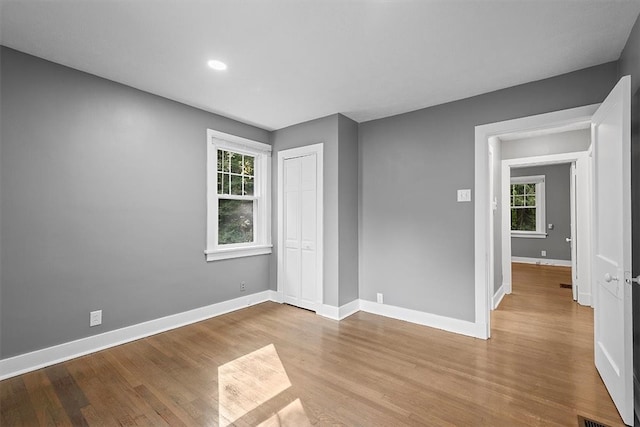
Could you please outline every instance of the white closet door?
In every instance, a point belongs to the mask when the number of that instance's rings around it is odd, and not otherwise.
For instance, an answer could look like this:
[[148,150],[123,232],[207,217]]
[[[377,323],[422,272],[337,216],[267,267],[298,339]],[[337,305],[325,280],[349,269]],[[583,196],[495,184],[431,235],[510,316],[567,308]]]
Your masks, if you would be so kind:
[[311,154],[302,157],[288,158],[284,160],[284,216],[283,220],[284,246],[284,302],[293,305],[312,310],[317,310],[317,220],[316,216],[317,200],[317,183],[316,154]]

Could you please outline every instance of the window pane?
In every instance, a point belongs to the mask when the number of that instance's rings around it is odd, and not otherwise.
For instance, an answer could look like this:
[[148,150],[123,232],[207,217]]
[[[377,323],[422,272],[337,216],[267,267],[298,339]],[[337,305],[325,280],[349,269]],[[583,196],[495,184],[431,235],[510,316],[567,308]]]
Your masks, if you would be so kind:
[[513,184],[512,186],[512,190],[511,194],[514,195],[520,195],[524,194],[524,185],[520,184]]
[[526,196],[525,197],[525,206],[529,206],[534,207],[536,206],[536,196],[534,195],[532,196],[528,195]]
[[532,184],[530,183],[524,185],[525,194],[530,195],[535,195],[536,191],[536,184]]
[[238,243],[244,243],[253,242],[253,205],[253,201],[235,200],[230,200],[220,199],[218,206],[219,210],[218,241],[219,245]]
[[250,177],[245,177],[244,180],[244,195],[254,196],[254,178]]
[[223,171],[223,162],[224,154],[223,150],[217,150],[217,171]]
[[231,169],[231,173],[241,174],[242,172],[242,160],[243,156],[242,155],[237,153],[229,152],[230,153],[229,160]]
[[511,229],[519,231],[536,231],[536,208],[516,208],[512,209],[511,216]]
[[229,157],[230,153],[229,152],[224,150],[219,150],[223,152],[222,165],[222,171],[228,172],[229,166]]
[[513,206],[524,206],[524,197],[518,195],[513,197]]
[[254,176],[254,157],[250,156],[244,156],[243,169],[243,174],[249,176]]
[[238,175],[231,175],[230,177],[231,181],[230,185],[231,195],[242,195],[242,176]]
[[218,174],[219,184],[219,194],[229,194],[229,174],[220,173]]

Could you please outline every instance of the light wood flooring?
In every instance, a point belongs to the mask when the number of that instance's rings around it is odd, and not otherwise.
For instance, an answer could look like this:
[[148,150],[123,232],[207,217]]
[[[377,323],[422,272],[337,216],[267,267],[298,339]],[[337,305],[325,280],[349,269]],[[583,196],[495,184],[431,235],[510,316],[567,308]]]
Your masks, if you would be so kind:
[[262,426],[346,425],[351,426],[576,426],[578,413],[613,426],[623,425],[593,365],[593,311],[571,301],[571,290],[558,286],[570,280],[568,269],[515,264],[513,294],[507,295],[492,316],[492,339],[485,341],[361,312],[339,322],[325,319],[308,311],[274,303],[265,303],[0,382],[1,425],[92,425],[213,426],[217,425]]

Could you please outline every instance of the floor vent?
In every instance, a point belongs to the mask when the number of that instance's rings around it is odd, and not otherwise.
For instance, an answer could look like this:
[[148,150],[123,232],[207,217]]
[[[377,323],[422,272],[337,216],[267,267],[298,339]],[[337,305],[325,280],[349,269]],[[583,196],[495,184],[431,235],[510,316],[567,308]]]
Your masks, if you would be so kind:
[[559,284],[560,288],[567,288],[571,289],[572,287],[572,285],[571,284],[561,283]]
[[586,418],[582,416],[578,415],[578,427],[609,427],[608,425]]

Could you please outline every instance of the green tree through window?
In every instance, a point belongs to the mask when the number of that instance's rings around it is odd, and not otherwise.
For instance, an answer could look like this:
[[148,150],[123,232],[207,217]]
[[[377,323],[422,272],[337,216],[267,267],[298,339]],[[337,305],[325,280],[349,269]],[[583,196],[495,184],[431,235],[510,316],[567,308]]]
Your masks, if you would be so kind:
[[254,187],[254,173],[255,157],[227,150],[217,149],[217,156],[218,221],[218,244],[222,245],[254,242],[254,212],[255,208]]
[[511,230],[516,231],[537,231],[537,210],[538,206],[537,189],[537,184],[533,183],[519,183],[517,184],[511,184]]

